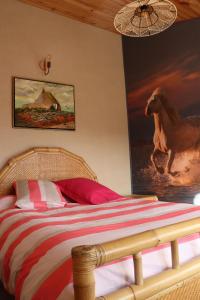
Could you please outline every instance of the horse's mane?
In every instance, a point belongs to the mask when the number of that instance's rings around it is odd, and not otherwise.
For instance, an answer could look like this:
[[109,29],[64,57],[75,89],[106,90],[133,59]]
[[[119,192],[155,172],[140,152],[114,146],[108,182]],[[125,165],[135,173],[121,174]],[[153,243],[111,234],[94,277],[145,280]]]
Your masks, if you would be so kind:
[[168,115],[171,121],[174,123],[180,120],[180,116],[178,112],[175,108],[169,101],[163,92],[160,88],[157,88],[154,92],[153,94],[159,96],[159,100],[160,100]]

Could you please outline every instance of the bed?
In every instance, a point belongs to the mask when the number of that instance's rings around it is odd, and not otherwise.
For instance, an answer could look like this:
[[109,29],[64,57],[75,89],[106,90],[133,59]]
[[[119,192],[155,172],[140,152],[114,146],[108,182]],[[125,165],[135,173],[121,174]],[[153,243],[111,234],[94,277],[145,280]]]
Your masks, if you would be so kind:
[[[151,197],[138,197],[134,194],[134,197],[95,206],[67,204],[67,208],[44,211],[27,211],[16,209],[0,212],[0,277],[8,291],[21,300],[40,300],[44,299],[53,300],[72,300],[101,300],[164,299],[200,299],[200,242],[199,238],[200,224],[200,208],[191,205],[160,202]],[[11,159],[0,172],[0,197],[10,194],[13,181],[25,179],[41,179],[56,180],[66,178],[84,177],[97,181],[96,175],[82,158],[61,148],[34,148]],[[63,238],[61,243],[51,248],[51,243],[57,242],[58,235]],[[44,226],[44,219],[53,222]],[[56,239],[51,239],[56,229]],[[37,231],[32,229],[38,226]],[[28,236],[30,229],[32,235]],[[22,252],[27,248],[27,253]]]

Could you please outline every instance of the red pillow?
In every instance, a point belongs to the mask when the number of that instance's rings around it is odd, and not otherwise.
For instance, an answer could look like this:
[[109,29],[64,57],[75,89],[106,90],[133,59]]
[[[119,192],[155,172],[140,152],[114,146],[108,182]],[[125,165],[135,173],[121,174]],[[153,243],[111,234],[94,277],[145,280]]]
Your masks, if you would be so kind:
[[56,184],[64,195],[81,204],[98,204],[105,203],[110,201],[119,199],[124,198],[124,197],[118,194],[106,187],[92,180],[84,178],[74,178],[72,179],[67,179],[54,182],[56,183]]

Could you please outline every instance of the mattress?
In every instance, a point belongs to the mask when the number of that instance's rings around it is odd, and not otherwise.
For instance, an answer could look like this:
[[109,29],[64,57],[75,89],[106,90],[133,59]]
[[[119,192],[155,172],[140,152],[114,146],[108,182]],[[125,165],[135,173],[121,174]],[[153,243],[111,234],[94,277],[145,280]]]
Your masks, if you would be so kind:
[[[181,204],[155,201],[155,199],[127,199],[99,205],[86,205],[66,204],[67,207],[42,210],[26,210],[14,208],[5,210],[0,212],[0,278],[9,293],[15,295],[17,300],[40,300],[44,299],[53,300],[73,300],[73,288],[71,251],[72,247],[80,245],[97,244],[152,229],[194,218],[200,216],[200,207],[187,204]],[[96,296],[104,295],[126,285],[134,282],[133,260],[131,256],[99,268],[95,270],[96,288]],[[170,248],[168,244],[143,252],[143,270],[145,278],[151,276],[171,267],[171,255]],[[199,235],[195,234],[179,241],[180,259],[181,264],[200,254],[200,242]]]

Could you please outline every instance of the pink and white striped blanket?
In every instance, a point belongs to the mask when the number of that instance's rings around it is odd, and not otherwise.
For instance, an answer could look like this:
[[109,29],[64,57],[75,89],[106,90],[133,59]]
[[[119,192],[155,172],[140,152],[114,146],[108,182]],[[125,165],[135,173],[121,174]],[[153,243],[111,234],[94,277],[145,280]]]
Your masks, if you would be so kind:
[[[71,249],[75,246],[86,244],[96,244],[134,234],[147,230],[183,221],[200,216],[200,207],[190,205],[161,202],[153,200],[137,199],[128,199],[94,206],[69,204],[64,208],[56,208],[45,210],[34,210],[10,209],[0,212],[0,277],[6,288],[11,294],[15,294],[17,300],[67,300],[73,300],[73,294]],[[134,281],[132,258],[128,258],[100,268],[95,271],[97,296],[105,294]],[[169,247],[160,247],[159,249],[146,252],[143,256],[144,274],[146,278],[169,267],[171,263]],[[199,235],[194,235],[180,243],[181,262],[184,262],[200,254],[200,244]]]

